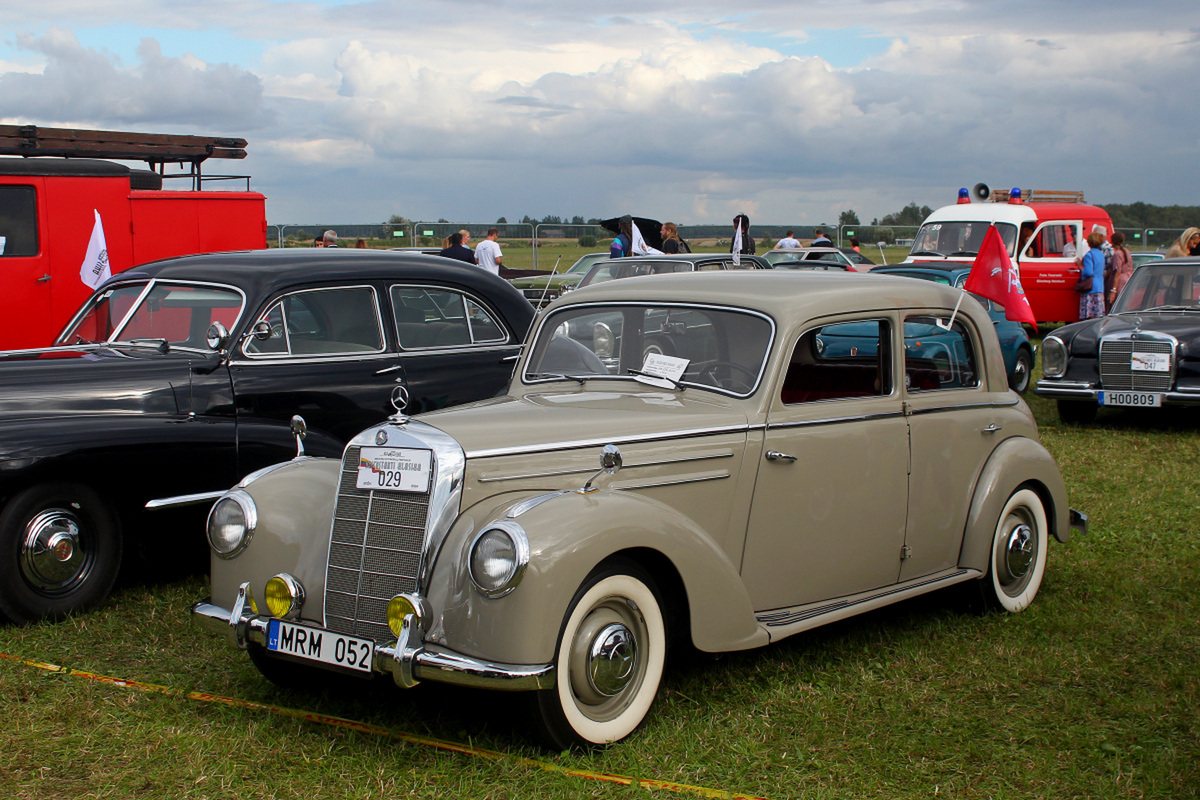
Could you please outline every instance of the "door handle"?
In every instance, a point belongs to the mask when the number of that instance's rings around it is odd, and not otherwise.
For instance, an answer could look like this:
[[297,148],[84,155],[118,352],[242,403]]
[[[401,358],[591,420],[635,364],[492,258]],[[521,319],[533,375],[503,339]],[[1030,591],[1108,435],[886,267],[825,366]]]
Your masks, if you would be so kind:
[[376,375],[382,375],[387,374],[398,371],[402,371],[405,367],[401,364],[397,364],[389,367],[384,368],[379,370],[374,373]]
[[795,462],[798,457],[777,451],[771,451],[767,451],[765,455],[766,459],[770,461],[776,461]]
[[37,279],[36,282],[46,282],[51,280],[51,275],[47,273],[42,276],[42,277]]
[[992,433],[1000,431],[1003,427],[995,423],[992,423],[987,427],[981,430],[984,433]]
[[513,355],[502,357],[501,363],[510,363],[515,362],[519,359],[521,354],[518,353]]

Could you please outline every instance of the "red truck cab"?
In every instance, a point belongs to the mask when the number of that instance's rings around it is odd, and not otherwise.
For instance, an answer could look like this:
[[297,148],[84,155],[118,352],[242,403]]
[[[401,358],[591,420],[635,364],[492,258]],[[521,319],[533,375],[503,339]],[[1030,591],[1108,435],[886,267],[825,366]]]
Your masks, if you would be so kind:
[[[163,190],[163,175],[152,170],[134,169],[112,161],[71,157],[0,157],[0,320],[0,350],[48,346],[93,290],[80,276],[99,213],[111,274],[164,257],[203,252],[266,248],[265,196],[251,191]],[[24,145],[47,143],[49,128],[38,131],[31,126],[0,126],[0,153],[44,156],[48,152]],[[109,144],[81,151],[115,153],[128,158],[124,151]],[[5,136],[14,128],[25,136]],[[200,155],[184,154],[196,164]],[[159,137],[176,140],[201,137]]]
[[1032,191],[1026,194],[1015,188],[994,202],[992,191],[982,184],[975,187],[974,194],[980,202],[960,202],[937,209],[921,225],[905,263],[973,262],[989,225],[995,224],[1012,258],[1018,264],[1023,288],[1038,322],[1069,322],[1078,320],[1079,294],[1074,290],[1081,270],[1078,260],[1087,249],[1086,238],[1095,229],[1102,229],[1106,240],[1113,231],[1112,219],[1102,207],[1084,204],[1082,192]]

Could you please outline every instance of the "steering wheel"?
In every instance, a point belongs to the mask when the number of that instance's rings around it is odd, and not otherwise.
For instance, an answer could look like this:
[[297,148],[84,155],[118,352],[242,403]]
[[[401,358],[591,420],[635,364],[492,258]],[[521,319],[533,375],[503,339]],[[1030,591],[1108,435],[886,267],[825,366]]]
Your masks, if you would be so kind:
[[[751,391],[758,376],[755,372],[746,367],[732,361],[715,361],[701,368],[697,375],[698,379],[709,378],[712,384],[721,388],[741,393],[747,393]],[[723,366],[745,375],[749,380],[749,384],[733,376],[722,379],[717,377],[716,373]]]

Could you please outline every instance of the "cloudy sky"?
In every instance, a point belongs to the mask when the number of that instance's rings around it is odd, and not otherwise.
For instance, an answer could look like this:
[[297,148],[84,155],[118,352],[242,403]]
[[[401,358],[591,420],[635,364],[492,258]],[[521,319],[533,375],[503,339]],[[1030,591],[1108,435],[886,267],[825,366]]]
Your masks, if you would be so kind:
[[1091,202],[1200,205],[1200,3],[1195,0],[751,0],[718,4],[703,0],[614,0],[600,5],[556,0],[307,0],[43,0],[6,4],[0,29],[0,122],[242,137],[249,141],[246,161],[211,163],[205,170],[250,173],[273,223],[385,221],[392,213],[418,220],[481,222],[544,215],[606,217],[629,212],[687,224],[723,222],[743,210],[757,222],[802,225],[836,221],[839,210],[854,209],[865,222],[914,202],[935,207],[952,201],[960,185],[1084,190]]

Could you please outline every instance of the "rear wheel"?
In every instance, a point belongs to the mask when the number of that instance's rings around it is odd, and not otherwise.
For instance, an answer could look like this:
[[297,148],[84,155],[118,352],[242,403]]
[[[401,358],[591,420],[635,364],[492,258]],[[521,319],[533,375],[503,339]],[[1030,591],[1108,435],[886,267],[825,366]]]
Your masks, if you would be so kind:
[[1019,489],[1008,500],[998,519],[990,552],[988,573],[983,579],[982,587],[985,601],[994,608],[1013,613],[1022,611],[1030,604],[1038,592],[1044,572],[1048,539],[1048,524],[1043,503],[1038,495],[1030,489]]
[[654,701],[661,680],[667,641],[664,619],[654,583],[640,566],[626,560],[603,565],[579,588],[567,612],[560,635],[556,658],[556,687],[534,694],[535,722],[546,741],[558,750],[579,746],[593,747],[625,738],[641,724]]
[[1033,367],[1033,358],[1030,352],[1022,348],[1017,351],[1012,372],[1009,377],[1009,384],[1011,389],[1020,394],[1025,394],[1030,384]]
[[69,613],[98,605],[108,596],[117,577],[122,555],[122,540],[115,515],[91,489],[75,484],[49,483],[33,487],[16,495],[0,513],[0,612],[14,623],[23,624],[45,618],[58,619]]

